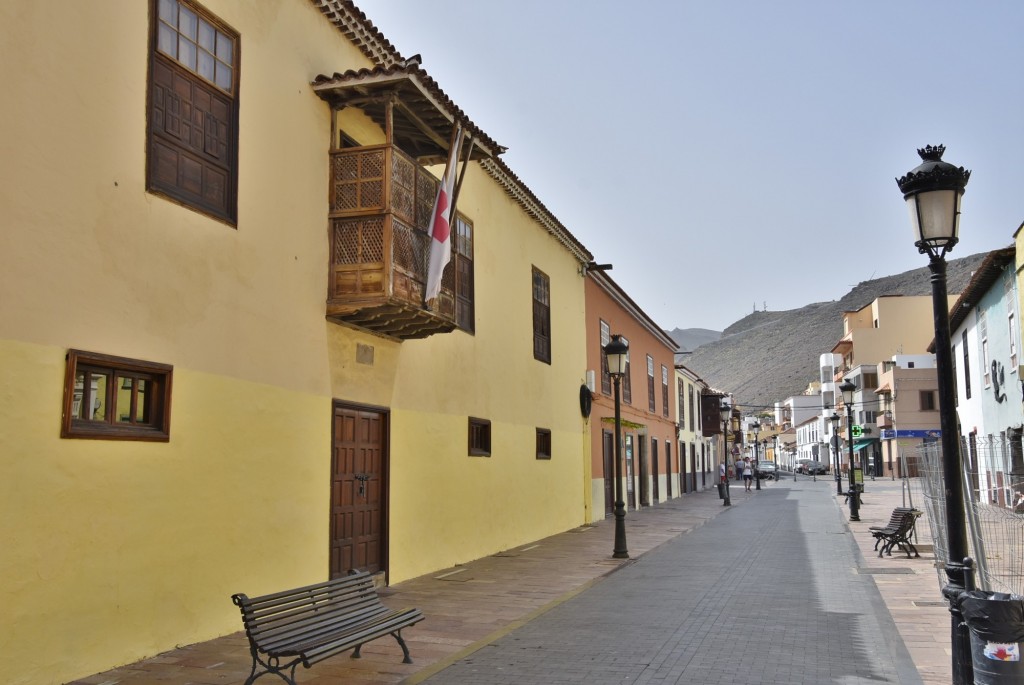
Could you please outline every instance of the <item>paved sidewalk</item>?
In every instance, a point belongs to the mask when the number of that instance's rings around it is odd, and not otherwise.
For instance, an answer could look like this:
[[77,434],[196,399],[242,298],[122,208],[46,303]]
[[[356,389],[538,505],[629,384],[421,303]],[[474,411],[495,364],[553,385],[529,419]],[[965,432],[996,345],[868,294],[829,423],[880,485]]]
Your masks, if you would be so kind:
[[[904,552],[893,551],[892,555],[880,559],[873,549],[874,541],[867,529],[871,526],[885,526],[895,506],[914,506],[923,510],[922,502],[909,500],[899,479],[879,478],[866,481],[859,522],[848,522],[863,556],[861,572],[870,572],[886,606],[924,682],[928,685],[947,685],[952,681],[950,635],[951,619],[948,607],[941,594],[941,588],[946,580],[943,572],[941,585],[927,516],[920,517],[916,526],[917,547],[921,557],[908,558]],[[843,497],[838,497],[837,502],[848,520],[848,508]],[[833,480],[830,485],[834,495],[835,485]]]
[[[401,649],[388,637],[364,646],[362,659],[353,660],[341,655],[296,674],[302,684],[349,682],[371,685],[394,683],[447,682],[447,675],[431,677],[509,635],[577,597],[605,593],[607,583],[636,568],[644,556],[679,538],[673,546],[685,549],[692,532],[723,513],[720,521],[733,530],[746,511],[755,521],[772,498],[807,496],[827,502],[835,537],[849,541],[850,525],[863,556],[855,562],[863,578],[873,580],[924,683],[949,683],[948,612],[943,608],[932,557],[925,551],[918,560],[895,556],[877,559],[866,527],[885,524],[893,507],[901,505],[900,481],[868,481],[861,523],[845,524],[846,510],[837,505],[834,482],[801,477],[796,485],[789,481],[765,483],[764,491],[748,493],[732,484],[732,507],[723,507],[714,490],[694,493],[627,515],[627,536],[631,560],[612,560],[613,522],[606,520],[448,570],[394,585],[383,592],[384,603],[394,607],[418,606],[428,618],[405,633],[415,664],[401,664]],[[251,663],[244,634],[237,634],[169,651],[153,658],[75,681],[76,685],[196,684],[241,683],[248,676]],[[772,584],[792,584],[800,568],[776,578],[759,578],[769,588],[765,601],[780,611],[795,610],[772,593]],[[773,653],[803,653],[794,637],[770,632],[765,646]],[[745,572],[757,578],[756,555],[738,554],[731,576]],[[737,532],[732,553],[747,549],[741,535]],[[687,556],[700,561],[696,548]]]
[[436,685],[517,685],[524,683],[607,685],[689,683],[744,685],[820,685],[824,683],[886,683],[916,685],[923,683],[893,623],[842,514],[836,509],[834,496],[821,483],[784,481],[771,484],[738,509],[722,514],[691,534],[669,541],[595,586],[448,668],[426,682]]

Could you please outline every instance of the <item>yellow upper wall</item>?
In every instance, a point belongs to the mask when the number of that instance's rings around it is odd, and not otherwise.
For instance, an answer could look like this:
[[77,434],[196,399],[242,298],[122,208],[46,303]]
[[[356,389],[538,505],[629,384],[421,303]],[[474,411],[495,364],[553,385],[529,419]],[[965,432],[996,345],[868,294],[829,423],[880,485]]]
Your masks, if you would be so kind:
[[203,5],[241,34],[238,224],[235,229],[145,191],[145,142],[149,4],[143,0],[61,4],[60,8],[22,0],[0,4],[0,26],[8,27],[0,44],[0,72],[14,106],[0,108],[0,124],[8,140],[0,169],[0,201],[6,226],[0,234],[0,292],[18,294],[4,303],[0,338],[30,337],[36,342],[152,359],[307,392],[327,394],[324,311],[327,288],[326,193],[330,123],[327,106],[311,92],[309,83],[318,73],[370,65],[310,3],[291,0],[211,0]]
[[[852,330],[853,352],[854,356],[853,365],[874,364],[889,359],[896,353],[911,354],[924,353],[933,336],[931,296],[891,296],[878,298],[868,307],[864,308],[857,313],[858,324]],[[874,328],[874,321],[878,321],[878,326]],[[849,322],[850,312],[846,316]]]
[[[311,3],[300,0],[209,0],[202,5],[241,35],[238,224],[231,227],[144,190],[149,3],[139,0],[44,5],[32,0],[0,2],[0,72],[10,106],[0,109],[5,139],[0,171],[0,459],[9,477],[1,480],[0,605],[17,630],[0,641],[0,660],[20,663],[14,682],[63,682],[184,644],[240,629],[230,592],[256,594],[319,579],[327,574],[332,400],[390,409],[390,578],[393,582],[565,530],[584,521],[585,442],[577,395],[585,373],[583,281],[575,258],[474,163],[469,171],[458,203],[475,228],[476,330],[399,343],[325,321],[329,246],[327,214],[329,110],[308,86],[316,75],[371,65]],[[59,438],[65,352],[69,347],[174,365],[170,441],[164,444]],[[532,265],[551,276],[552,364],[532,359]],[[492,457],[468,458],[466,436],[469,415],[493,420]],[[552,430],[553,459],[535,459],[535,430]],[[345,113],[341,122],[381,141],[382,133],[357,113]],[[359,344],[375,348],[372,366],[355,361]]]
[[[574,258],[530,219],[487,175],[474,165],[465,179],[457,208],[474,222],[475,333],[455,332],[402,343],[391,406],[394,413],[392,456],[396,468],[392,468],[392,555],[395,580],[502,550],[583,523],[583,423],[577,395],[585,377],[583,281]],[[532,270],[533,265],[551,277],[552,363],[548,364],[533,359]],[[468,417],[492,420],[493,453],[489,458],[467,457]],[[536,460],[536,428],[552,430],[553,459]],[[421,513],[440,497],[447,505],[436,513],[444,523],[437,529]],[[461,540],[455,553],[441,539],[427,550],[420,544],[439,530],[445,530],[444,540]],[[480,511],[503,512],[487,521],[488,534],[480,536]],[[338,387],[334,395],[347,399],[346,388]]]

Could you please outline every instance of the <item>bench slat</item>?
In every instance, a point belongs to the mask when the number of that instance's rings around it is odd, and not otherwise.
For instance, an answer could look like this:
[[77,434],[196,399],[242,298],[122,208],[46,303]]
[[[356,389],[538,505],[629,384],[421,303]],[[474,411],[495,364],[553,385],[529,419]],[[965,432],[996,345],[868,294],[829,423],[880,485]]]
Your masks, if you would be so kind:
[[400,611],[372,626],[367,626],[362,630],[334,643],[327,643],[305,649],[303,663],[308,666],[363,643],[391,634],[400,629],[415,624],[424,618],[419,609],[408,609]]
[[278,627],[274,630],[254,631],[254,636],[262,652],[272,652],[289,648],[293,645],[309,642],[316,642],[318,636],[327,636],[347,631],[361,624],[372,621],[389,610],[381,606],[370,610],[362,611],[354,615],[336,612],[325,614],[323,622],[310,621]]
[[338,610],[343,610],[355,613],[362,609],[380,605],[379,600],[374,596],[353,598],[345,597],[332,601],[322,601],[303,605],[295,603],[269,610],[265,609],[259,612],[246,612],[244,619],[247,623],[256,628],[290,623],[309,618],[314,618],[325,611]]
[[376,592],[369,578],[347,577],[336,581],[308,586],[294,590],[251,598],[241,595],[237,596],[244,598],[247,610],[253,617],[277,611],[285,611],[291,605],[302,606],[314,602],[341,601],[347,596],[369,596],[376,597]]

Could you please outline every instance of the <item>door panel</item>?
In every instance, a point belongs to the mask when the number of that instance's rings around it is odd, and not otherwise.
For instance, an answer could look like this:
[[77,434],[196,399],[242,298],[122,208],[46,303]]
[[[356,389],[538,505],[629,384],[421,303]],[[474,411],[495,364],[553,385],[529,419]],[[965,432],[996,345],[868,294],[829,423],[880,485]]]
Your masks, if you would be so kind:
[[651,438],[651,447],[652,483],[652,491],[653,503],[657,504],[660,500],[659,470],[658,457],[658,443],[656,438]]
[[633,446],[633,436],[627,433],[624,438],[625,477],[626,481],[626,501],[630,509],[637,510],[637,504],[635,488],[634,471]]
[[385,415],[379,412],[357,409],[336,405],[334,411],[330,533],[330,578],[346,575],[352,569],[363,570],[372,573],[384,570],[384,551],[386,542],[384,510],[386,489],[384,479],[384,441],[386,421]]
[[605,515],[608,516],[612,514],[614,509],[614,479],[615,475],[614,466],[614,437],[612,433],[605,431],[602,435],[603,463],[604,475]]

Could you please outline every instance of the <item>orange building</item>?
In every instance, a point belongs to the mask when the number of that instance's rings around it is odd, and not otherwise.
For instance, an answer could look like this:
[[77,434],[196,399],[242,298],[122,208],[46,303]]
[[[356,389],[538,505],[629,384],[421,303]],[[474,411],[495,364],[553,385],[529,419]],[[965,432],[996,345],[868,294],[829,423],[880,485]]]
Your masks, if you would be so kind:
[[677,402],[675,391],[674,355],[678,345],[603,271],[589,270],[585,285],[587,340],[587,378],[594,397],[590,419],[591,453],[591,521],[610,515],[614,504],[614,408],[613,383],[603,350],[613,334],[622,336],[629,344],[629,361],[626,374],[621,382],[622,458],[623,492],[627,510],[648,506],[678,495],[681,491],[679,454],[673,446],[676,442]]

